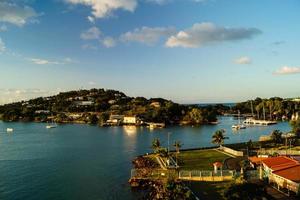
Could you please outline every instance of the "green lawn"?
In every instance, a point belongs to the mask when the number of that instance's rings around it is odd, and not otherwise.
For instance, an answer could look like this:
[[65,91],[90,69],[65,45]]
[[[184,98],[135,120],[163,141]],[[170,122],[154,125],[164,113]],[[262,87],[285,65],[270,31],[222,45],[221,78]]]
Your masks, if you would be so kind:
[[229,158],[229,156],[215,150],[209,149],[211,150],[202,150],[184,151],[179,153],[178,156],[178,163],[180,167],[180,169],[187,170],[213,170],[213,163],[217,161],[222,162],[227,158]]
[[202,200],[224,200],[224,193],[228,187],[233,183],[229,181],[230,182],[192,182],[188,184],[191,189],[195,194],[198,197]]

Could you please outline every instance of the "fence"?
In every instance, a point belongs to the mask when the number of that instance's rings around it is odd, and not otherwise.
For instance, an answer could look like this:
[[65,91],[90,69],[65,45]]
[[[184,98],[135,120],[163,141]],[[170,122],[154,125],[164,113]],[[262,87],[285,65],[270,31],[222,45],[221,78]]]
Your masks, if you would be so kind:
[[235,175],[235,171],[227,170],[218,170],[216,174],[214,171],[210,171],[190,170],[192,171],[184,170],[180,170],[179,172],[175,170],[154,170],[146,169],[148,170],[142,169],[132,169],[131,172],[131,178],[134,179],[171,179],[169,178],[176,179],[192,181],[222,181],[231,180],[233,179]]
[[260,155],[271,155],[275,154],[284,155],[300,155],[300,151],[287,149],[288,150],[282,150],[271,149],[267,150],[259,150],[258,153]]
[[222,146],[218,149],[220,150],[235,156],[241,156],[242,157],[243,156],[243,152],[241,151],[237,151],[227,147],[223,146]]
[[216,181],[214,182],[221,181],[231,180],[234,178],[235,172],[230,170],[220,170],[216,172],[218,173],[214,173],[214,171],[201,171],[195,170],[191,171],[181,170],[183,171],[179,171],[178,178],[182,180],[197,181]]

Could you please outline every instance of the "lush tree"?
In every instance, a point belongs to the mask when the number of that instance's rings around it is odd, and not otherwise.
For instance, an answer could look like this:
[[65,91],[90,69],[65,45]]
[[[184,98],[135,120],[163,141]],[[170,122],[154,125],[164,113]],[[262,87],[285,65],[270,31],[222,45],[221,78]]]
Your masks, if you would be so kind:
[[155,153],[161,148],[161,144],[159,139],[158,138],[154,138],[152,142],[152,146],[151,146],[153,150]]
[[212,142],[213,144],[217,144],[221,146],[223,143],[224,145],[224,140],[229,138],[227,137],[225,137],[225,130],[223,129],[219,130],[217,130],[212,137]]
[[293,134],[294,132],[299,139],[300,137],[300,119],[296,120],[294,120],[290,122],[290,124],[292,127]]
[[179,141],[175,141],[173,145],[175,148],[177,153],[181,152],[180,151],[181,146],[182,148],[182,143]]
[[275,130],[273,131],[272,131],[271,135],[271,139],[272,139],[274,143],[279,144],[281,144],[283,142],[282,133],[280,130]]

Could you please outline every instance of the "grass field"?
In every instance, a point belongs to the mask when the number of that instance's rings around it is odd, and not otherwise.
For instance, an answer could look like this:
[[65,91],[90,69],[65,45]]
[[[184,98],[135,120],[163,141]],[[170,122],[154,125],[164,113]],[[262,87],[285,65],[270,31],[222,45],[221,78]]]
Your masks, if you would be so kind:
[[178,156],[178,161],[180,168],[180,169],[187,170],[213,170],[213,163],[217,161],[222,162],[227,158],[229,158],[230,157],[222,153],[212,149],[208,149],[210,150],[202,150],[184,151],[179,153]]

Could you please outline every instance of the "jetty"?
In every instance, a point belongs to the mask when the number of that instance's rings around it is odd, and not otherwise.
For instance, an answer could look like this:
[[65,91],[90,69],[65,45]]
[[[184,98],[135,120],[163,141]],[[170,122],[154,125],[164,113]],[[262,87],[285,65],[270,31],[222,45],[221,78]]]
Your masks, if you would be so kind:
[[248,118],[244,121],[243,122],[244,124],[251,125],[258,125],[265,126],[277,124],[277,121],[263,120],[259,120],[251,118]]

